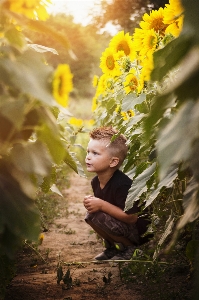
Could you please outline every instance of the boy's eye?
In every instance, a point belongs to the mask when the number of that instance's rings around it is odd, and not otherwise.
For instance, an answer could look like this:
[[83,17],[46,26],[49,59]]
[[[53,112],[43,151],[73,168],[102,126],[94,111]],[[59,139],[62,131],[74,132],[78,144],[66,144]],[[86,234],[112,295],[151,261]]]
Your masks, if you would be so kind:
[[93,154],[95,155],[99,154],[98,153],[94,151]]

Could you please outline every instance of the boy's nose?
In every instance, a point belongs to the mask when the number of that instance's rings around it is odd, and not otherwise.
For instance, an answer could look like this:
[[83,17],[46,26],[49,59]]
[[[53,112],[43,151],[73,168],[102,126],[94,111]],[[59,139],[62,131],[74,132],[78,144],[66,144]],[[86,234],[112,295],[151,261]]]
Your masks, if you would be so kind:
[[90,159],[89,153],[87,153],[86,158],[86,159]]

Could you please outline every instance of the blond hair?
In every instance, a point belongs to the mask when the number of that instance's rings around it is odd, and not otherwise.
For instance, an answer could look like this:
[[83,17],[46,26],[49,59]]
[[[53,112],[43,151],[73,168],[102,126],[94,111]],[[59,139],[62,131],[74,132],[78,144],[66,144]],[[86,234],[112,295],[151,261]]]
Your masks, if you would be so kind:
[[[115,156],[119,158],[119,162],[118,166],[122,166],[121,165],[126,157],[127,155],[128,150],[127,141],[126,137],[122,134],[118,134],[118,131],[112,127],[111,126],[109,127],[101,127],[93,129],[90,133],[90,137],[94,140],[100,140],[107,141],[107,147],[113,156]],[[116,138],[113,139],[113,141],[111,141],[112,139],[116,134]]]

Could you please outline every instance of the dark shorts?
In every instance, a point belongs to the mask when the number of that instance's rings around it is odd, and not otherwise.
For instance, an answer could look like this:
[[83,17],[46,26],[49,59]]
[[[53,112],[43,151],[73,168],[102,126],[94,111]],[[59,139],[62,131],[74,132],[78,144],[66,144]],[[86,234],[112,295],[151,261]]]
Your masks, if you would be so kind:
[[104,231],[108,234],[112,234],[112,235],[125,237],[135,244],[139,244],[139,236],[137,228],[138,227],[134,224],[127,224],[123,222],[118,220],[111,216],[103,212],[100,211],[92,214],[87,213],[85,219],[86,223],[88,220],[90,221],[95,225]]

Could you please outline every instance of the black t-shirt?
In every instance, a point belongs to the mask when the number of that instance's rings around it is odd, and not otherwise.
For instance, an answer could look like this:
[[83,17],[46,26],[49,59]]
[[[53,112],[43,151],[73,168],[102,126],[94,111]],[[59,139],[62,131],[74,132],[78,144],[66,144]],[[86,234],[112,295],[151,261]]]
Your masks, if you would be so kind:
[[[124,210],[126,198],[127,198],[128,192],[132,184],[132,180],[125,174],[121,171],[120,170],[116,170],[103,189],[100,188],[100,183],[97,175],[92,179],[91,183],[94,195],[96,197],[106,201]],[[141,215],[138,215],[138,219],[136,223],[138,231],[140,236],[146,232],[149,221],[147,216],[141,217]],[[138,214],[140,211],[140,207],[135,203],[133,207],[128,211],[125,213],[130,214]]]

